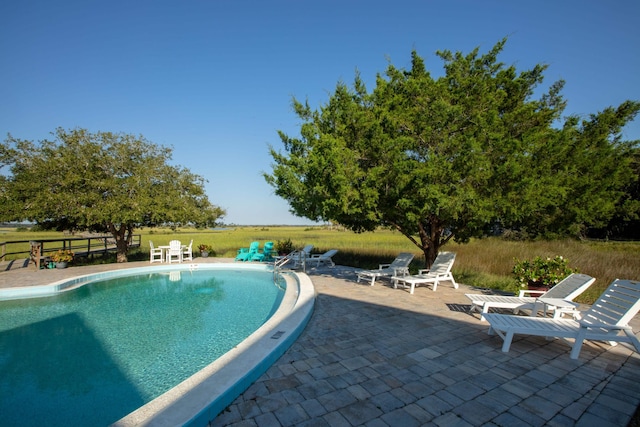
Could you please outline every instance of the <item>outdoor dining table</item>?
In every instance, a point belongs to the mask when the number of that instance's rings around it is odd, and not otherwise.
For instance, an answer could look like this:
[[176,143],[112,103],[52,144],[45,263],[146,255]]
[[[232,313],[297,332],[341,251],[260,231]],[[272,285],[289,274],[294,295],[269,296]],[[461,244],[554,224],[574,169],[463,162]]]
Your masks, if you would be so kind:
[[168,245],[162,245],[157,247],[162,250],[162,262],[166,262],[167,257],[166,256],[167,252],[170,248],[170,246]]
[[[167,262],[167,253],[170,248],[170,245],[162,245],[157,247],[162,250],[162,262]],[[186,247],[186,245],[182,244],[181,245],[181,249],[183,252]]]

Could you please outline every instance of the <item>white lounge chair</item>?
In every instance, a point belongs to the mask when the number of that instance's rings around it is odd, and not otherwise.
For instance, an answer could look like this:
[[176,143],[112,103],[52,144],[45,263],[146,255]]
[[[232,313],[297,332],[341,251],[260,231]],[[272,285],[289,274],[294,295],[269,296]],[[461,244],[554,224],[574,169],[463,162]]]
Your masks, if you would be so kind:
[[378,269],[368,270],[362,270],[357,273],[357,282],[360,282],[360,280],[366,278],[367,280],[371,280],[371,286],[373,286],[377,278],[386,277],[390,277],[400,275],[404,276],[408,274],[409,270],[408,269],[409,265],[414,258],[414,254],[408,253],[401,253],[389,264],[380,264]]
[[584,292],[596,279],[588,275],[584,274],[573,273],[546,292],[530,290],[521,290],[518,296],[510,296],[475,294],[465,294],[465,296],[471,300],[472,305],[470,311],[481,311],[481,322],[491,308],[501,308],[512,309],[516,312],[523,309],[528,309],[532,310],[532,315],[536,315],[541,307],[544,311],[545,316],[547,308],[553,312],[555,317],[559,317],[567,313],[576,313],[576,309],[578,305],[571,301]]
[[451,272],[452,267],[455,260],[456,253],[451,252],[439,252],[430,269],[419,270],[419,275],[401,276],[396,275],[391,278],[394,284],[394,288],[397,288],[398,283],[402,282],[403,286],[410,285],[410,294],[413,294],[416,285],[432,283],[433,290],[435,292],[440,281],[451,281],[455,289],[457,289],[458,285],[455,281]]
[[640,353],[640,342],[628,323],[640,310],[640,282],[616,279],[611,284],[591,307],[581,315],[580,320],[572,319],[493,314],[486,314],[485,318],[490,323],[489,334],[497,333],[504,341],[502,348],[502,352],[508,352],[514,335],[519,334],[541,336],[551,338],[573,339],[570,357],[574,360],[578,358],[584,340],[608,341],[612,346],[619,342],[627,342],[632,343],[636,350]]
[[158,248],[154,246],[152,241],[149,241],[150,247],[150,263],[158,262],[162,263],[163,261],[163,250],[162,248]]
[[319,267],[322,264],[327,264],[333,267],[335,264],[331,258],[339,251],[334,249],[328,251],[323,254],[318,254],[312,255],[304,260],[307,265],[315,263],[315,267]]

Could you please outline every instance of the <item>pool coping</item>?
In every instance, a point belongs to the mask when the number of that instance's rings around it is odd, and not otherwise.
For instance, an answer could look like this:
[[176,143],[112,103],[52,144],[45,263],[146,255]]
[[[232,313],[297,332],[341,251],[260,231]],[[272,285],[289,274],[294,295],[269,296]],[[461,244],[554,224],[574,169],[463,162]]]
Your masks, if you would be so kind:
[[[201,370],[161,395],[112,424],[117,427],[140,426],[205,426],[229,405],[269,368],[293,343],[303,331],[312,314],[315,300],[315,290],[312,282],[307,274],[286,270],[280,271],[287,284],[284,297],[278,309],[264,324],[234,348]],[[123,269],[83,275],[65,279],[45,285],[0,289],[0,299],[34,298],[52,295],[79,287],[97,280],[158,271],[157,267],[148,266]],[[264,264],[212,263],[191,263],[164,266],[163,271],[212,270],[229,268],[240,269],[265,270],[273,267]]]

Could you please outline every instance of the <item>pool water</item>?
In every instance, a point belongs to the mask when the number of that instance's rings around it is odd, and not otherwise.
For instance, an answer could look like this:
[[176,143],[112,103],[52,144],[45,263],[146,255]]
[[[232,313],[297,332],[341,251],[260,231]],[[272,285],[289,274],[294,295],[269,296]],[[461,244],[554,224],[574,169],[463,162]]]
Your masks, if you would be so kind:
[[278,308],[284,293],[282,288],[274,285],[272,273],[264,271],[204,270],[183,270],[116,278],[95,282],[51,297],[20,300],[0,301],[0,423],[4,426],[39,426],[108,425],[155,398],[203,368],[242,341],[263,324]]

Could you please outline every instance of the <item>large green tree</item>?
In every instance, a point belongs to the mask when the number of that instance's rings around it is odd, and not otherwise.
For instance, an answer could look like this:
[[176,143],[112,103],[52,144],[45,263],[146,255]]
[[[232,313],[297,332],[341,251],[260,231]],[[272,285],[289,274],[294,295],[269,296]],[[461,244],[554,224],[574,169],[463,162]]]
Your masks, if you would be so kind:
[[637,102],[626,102],[617,108],[609,108],[582,121],[572,116],[564,120],[561,116],[566,104],[560,93],[565,82],[554,82],[540,97],[534,98],[535,89],[542,83],[545,64],[521,72],[498,61],[506,39],[481,56],[477,48],[469,54],[441,51],[436,53],[444,61],[444,75],[434,79],[426,69],[423,60],[414,50],[410,70],[399,69],[390,64],[384,75],[377,76],[375,89],[370,93],[357,73],[352,88],[340,81],[327,103],[316,110],[294,98],[292,105],[301,122],[300,136],[293,137],[279,131],[285,153],[270,147],[274,170],[265,177],[277,194],[287,200],[293,213],[314,220],[335,221],[356,232],[371,231],[380,226],[396,228],[422,250],[429,266],[443,244],[452,239],[463,242],[483,234],[496,225],[526,229],[531,235],[577,232],[584,226],[605,221],[613,214],[616,205],[631,177],[628,153],[633,144],[620,140],[620,128],[634,117],[640,107]]
[[0,177],[0,219],[7,221],[30,220],[48,228],[101,231],[111,233],[116,241],[118,262],[125,262],[133,230],[142,226],[191,224],[197,226],[212,225],[225,214],[224,210],[210,203],[204,191],[204,179],[182,167],[170,165],[172,150],[149,142],[143,136],[105,132],[91,133],[84,129],[65,130],[60,128],[54,132],[55,138],[37,143],[8,137],[0,147],[0,164],[9,168],[10,173]]

